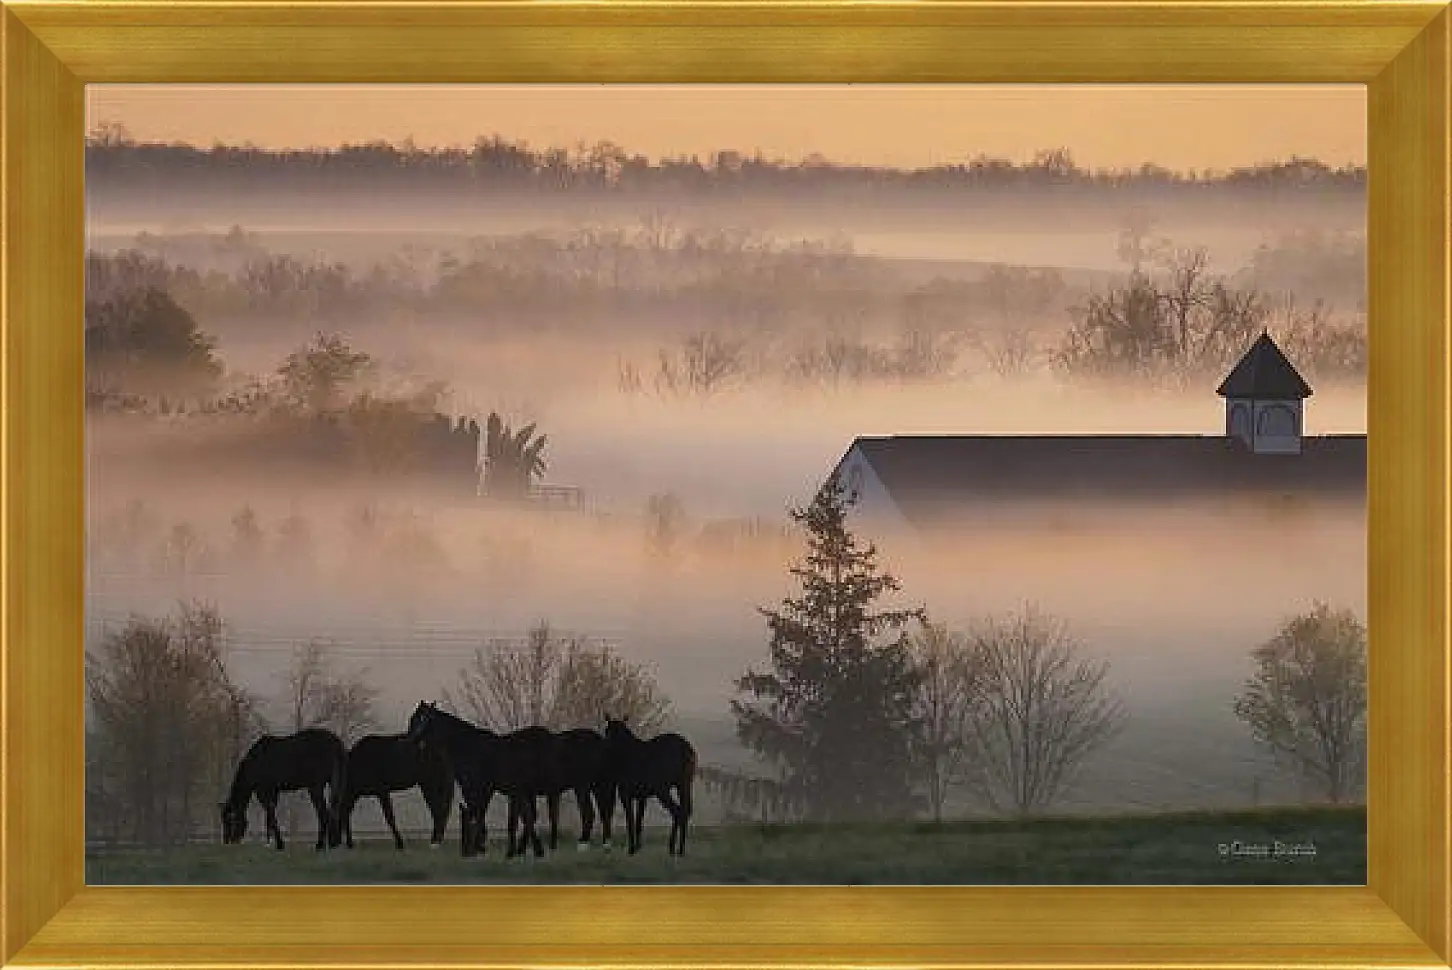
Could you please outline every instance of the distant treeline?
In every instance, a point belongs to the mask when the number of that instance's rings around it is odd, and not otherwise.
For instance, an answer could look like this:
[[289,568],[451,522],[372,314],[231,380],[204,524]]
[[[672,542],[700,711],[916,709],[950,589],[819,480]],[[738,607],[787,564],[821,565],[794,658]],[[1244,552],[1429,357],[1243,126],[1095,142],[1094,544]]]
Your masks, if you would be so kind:
[[[262,329],[294,331],[299,321],[361,333],[390,319],[390,313],[483,341],[507,332],[546,332],[611,341],[620,391],[706,394],[769,376],[799,385],[954,379],[974,372],[970,356],[1005,377],[1050,367],[1075,377],[1206,379],[1229,366],[1261,329],[1270,329],[1311,380],[1365,379],[1365,236],[1354,234],[1299,233],[1258,248],[1246,267],[1229,274],[1214,271],[1205,252],[1128,227],[1119,244],[1128,270],[1090,285],[1072,283],[1058,270],[1002,265],[983,267],[976,278],[913,280],[888,262],[855,256],[849,244],[784,244],[756,236],[687,230],[653,219],[634,229],[583,230],[556,238],[531,235],[472,240],[462,254],[429,249],[394,253],[369,266],[272,253],[244,230],[179,237],[137,236],[135,249],[88,253],[86,266],[88,367],[119,391],[195,395],[195,381],[179,386],[177,361],[197,359],[184,370],[210,388],[222,367],[208,356],[220,336]],[[624,334],[660,340],[659,352],[641,360],[619,340]]]
[[480,135],[471,146],[426,148],[383,141],[323,148],[271,150],[248,146],[145,143],[134,141],[120,125],[93,130],[86,148],[88,176],[100,185],[186,180],[345,181],[405,176],[413,184],[468,185],[483,190],[593,191],[650,194],[727,194],[818,193],[825,194],[975,189],[1060,189],[1140,191],[1156,194],[1169,190],[1335,191],[1355,196],[1365,192],[1367,170],[1360,166],[1333,167],[1313,158],[1297,157],[1227,170],[1177,171],[1147,162],[1137,168],[1087,168],[1079,166],[1068,148],[1044,149],[1024,165],[984,154],[956,163],[911,169],[838,164],[816,154],[795,162],[724,148],[704,158],[697,155],[652,159],[608,141],[573,147],[537,148],[496,135]]
[[[217,324],[246,318],[268,326],[300,318],[352,328],[395,312],[453,317],[463,313],[504,326],[513,325],[560,332],[598,330],[608,321],[613,332],[680,331],[682,319],[706,326],[782,332],[799,327],[839,330],[845,322],[895,321],[915,327],[959,328],[967,324],[1033,326],[1061,318],[1093,291],[1052,268],[988,266],[964,278],[911,275],[900,263],[856,255],[849,238],[833,242],[781,241],[753,233],[690,228],[652,217],[631,228],[587,227],[552,236],[540,233],[472,239],[456,248],[407,247],[379,258],[353,262],[270,251],[257,235],[235,226],[228,232],[179,235],[138,234],[124,249],[88,252],[85,283],[89,302],[147,288],[162,289],[214,331]],[[1305,306],[1323,302],[1338,314],[1363,312],[1365,296],[1365,236],[1359,233],[1304,233],[1286,234],[1257,248],[1246,266],[1232,273],[1236,286],[1278,296],[1294,293]],[[1171,239],[1125,230],[1125,260],[1162,258],[1179,248]]]

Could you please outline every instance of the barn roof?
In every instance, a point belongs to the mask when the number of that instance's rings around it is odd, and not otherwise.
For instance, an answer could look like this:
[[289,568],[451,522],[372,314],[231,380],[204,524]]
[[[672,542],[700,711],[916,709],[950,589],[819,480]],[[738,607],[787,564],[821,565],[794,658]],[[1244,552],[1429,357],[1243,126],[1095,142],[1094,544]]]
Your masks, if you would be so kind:
[[1301,454],[1273,455],[1252,453],[1236,440],[1221,436],[917,436],[859,437],[854,442],[905,517],[915,522],[964,508],[970,502],[1000,499],[1167,499],[1232,495],[1236,493],[1276,493],[1364,500],[1366,485],[1366,437],[1360,434],[1303,438]]
[[1312,395],[1312,390],[1268,334],[1263,332],[1217,389],[1217,394],[1223,397],[1259,399],[1301,400]]

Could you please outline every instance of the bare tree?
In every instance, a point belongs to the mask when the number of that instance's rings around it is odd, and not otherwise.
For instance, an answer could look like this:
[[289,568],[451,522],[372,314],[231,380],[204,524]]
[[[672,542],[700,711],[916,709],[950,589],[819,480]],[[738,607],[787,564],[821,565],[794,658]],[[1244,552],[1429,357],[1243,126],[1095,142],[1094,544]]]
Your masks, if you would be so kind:
[[541,620],[530,628],[522,642],[496,642],[476,652],[470,662],[460,673],[457,695],[445,690],[446,701],[495,731],[510,731],[533,725],[545,725],[550,716],[565,644],[554,635],[548,622]]
[[946,333],[924,327],[905,327],[900,333],[892,356],[898,378],[905,380],[925,380],[945,377],[951,373],[958,360],[960,339],[956,334]]
[[1164,242],[1154,239],[1153,233],[1158,221],[1147,208],[1136,206],[1126,212],[1121,225],[1116,252],[1120,259],[1129,264],[1133,272],[1138,273],[1162,248]]
[[[317,726],[333,731],[347,746],[378,726],[375,710],[378,691],[366,682],[366,670],[345,674],[337,670],[329,654],[329,645],[326,641],[314,638],[294,649],[291,665],[282,675],[285,691],[283,698],[288,723],[293,733]],[[289,834],[295,833],[298,818],[296,799],[289,799],[284,808],[283,823]]]
[[445,692],[445,701],[495,730],[503,732],[537,724],[556,730],[602,726],[607,716],[627,718],[637,731],[649,732],[659,727],[669,715],[669,704],[649,670],[620,656],[607,646],[594,646],[578,638],[563,638],[555,634],[546,620],[537,622],[522,641],[494,643],[479,651],[460,673],[457,693]]
[[861,381],[881,375],[889,370],[893,362],[890,355],[857,339],[829,332],[817,341],[804,344],[790,353],[785,366],[785,374],[789,379],[808,384],[815,383],[837,388],[845,381]]
[[1054,360],[1066,372],[1083,376],[1110,377],[1132,375],[1138,378],[1182,383],[1220,370],[1244,350],[1267,319],[1262,295],[1253,290],[1233,290],[1225,278],[1210,275],[1205,249],[1166,250],[1158,273],[1136,272],[1103,294],[1094,294],[1075,312],[1076,318]]
[[723,389],[731,381],[741,376],[746,366],[746,344],[744,340],[723,336],[713,331],[694,334],[686,338],[677,352],[660,351],[656,381],[656,391],[663,393],[709,395]]
[[1123,706],[1106,688],[1109,663],[1085,658],[1083,645],[1070,634],[1066,624],[1028,605],[1012,616],[983,620],[969,638],[979,667],[978,685],[967,725],[969,780],[991,807],[1023,816],[1043,811],[1063,792],[1087,757],[1114,737],[1126,717]]
[[1040,357],[1032,335],[1025,327],[1007,326],[1002,328],[974,335],[973,344],[990,368],[1000,377],[1019,377],[1031,371]]
[[1257,670],[1233,704],[1236,715],[1249,726],[1256,741],[1273,752],[1289,756],[1301,770],[1322,783],[1329,801],[1338,803],[1365,781],[1353,775],[1364,762],[1367,696],[1366,629],[1350,610],[1332,611],[1327,604],[1318,602],[1310,612],[1288,619],[1273,638],[1251,652]]
[[1341,323],[1334,321],[1327,306],[1319,301],[1306,309],[1298,308],[1294,296],[1286,296],[1274,310],[1278,343],[1314,379],[1354,378],[1364,380],[1368,363],[1368,344],[1364,317]]
[[158,554],[159,563],[164,574],[185,583],[188,579],[211,566],[211,555],[204,539],[195,527],[189,522],[178,522],[172,526],[162,544]]
[[622,657],[607,645],[592,646],[581,642],[571,643],[562,663],[553,711],[553,721],[562,727],[598,727],[608,718],[626,719],[636,733],[647,737],[659,730],[671,716],[671,705],[647,667]]
[[636,364],[621,359],[617,364],[617,388],[623,395],[632,396],[641,394],[643,390],[643,380]]
[[375,710],[379,691],[365,679],[366,670],[353,675],[334,680],[329,687],[322,704],[323,712],[321,723],[331,728],[343,741],[345,745],[350,746],[366,734],[380,727]]
[[340,334],[319,331],[312,342],[288,355],[276,372],[283,382],[288,399],[296,406],[314,414],[321,414],[338,406],[345,388],[358,380],[374,366],[373,358],[366,353],[354,350]]
[[294,733],[310,727],[324,727],[339,735],[346,745],[350,745],[365,733],[378,727],[375,708],[378,692],[368,681],[366,668],[353,672],[340,672],[329,654],[330,643],[314,638],[294,650],[291,665],[283,674],[288,720]]
[[684,507],[679,497],[672,493],[650,495],[647,504],[646,514],[647,524],[647,535],[651,550],[657,555],[664,557],[669,556],[675,548],[681,534],[685,517]]
[[941,821],[946,794],[952,782],[961,779],[970,740],[968,730],[979,678],[979,665],[968,638],[940,624],[923,622],[908,639],[908,650],[919,675],[917,704],[920,729],[918,756],[934,821]]
[[234,562],[245,570],[254,567],[260,562],[265,542],[265,537],[259,522],[256,511],[249,505],[244,505],[231,519],[233,530],[231,551]]
[[184,602],[174,615],[158,618],[132,617],[122,629],[104,638],[97,653],[86,657],[88,713],[88,762],[95,772],[87,786],[94,810],[112,813],[107,828],[114,833],[128,831],[138,841],[155,843],[183,841],[228,775],[242,749],[262,727],[255,700],[230,680],[224,664],[224,626],[214,607]]
[[1070,328],[1055,358],[1067,372],[1088,376],[1111,377],[1127,373],[1151,374],[1161,367],[1164,361],[1173,357],[1174,343],[1164,325],[1162,296],[1148,276],[1136,273],[1121,286],[1111,288],[1107,293],[1091,295],[1083,307],[1076,310],[1078,318]]
[[1197,312],[1210,308],[1212,288],[1207,278],[1208,250],[1202,246],[1179,251],[1167,260],[1168,282],[1162,289],[1161,298],[1166,307],[1178,354],[1181,359],[1189,358],[1193,351],[1191,340],[1195,334],[1194,322]]

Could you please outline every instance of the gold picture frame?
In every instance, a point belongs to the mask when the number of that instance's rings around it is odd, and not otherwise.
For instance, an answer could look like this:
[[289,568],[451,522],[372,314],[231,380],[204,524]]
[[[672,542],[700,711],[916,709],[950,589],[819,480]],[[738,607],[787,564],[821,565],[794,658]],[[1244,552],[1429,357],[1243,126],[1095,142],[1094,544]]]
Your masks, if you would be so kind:
[[[3,373],[0,482],[3,487],[3,639],[0,723],[0,957],[14,967],[806,967],[932,966],[1222,967],[1447,966],[1452,938],[1452,800],[1449,657],[1452,640],[1452,367],[1449,360],[1451,21],[1447,0],[1006,0],[688,0],[5,0],[0,16],[3,39],[3,209]],[[83,94],[87,82],[1357,82],[1369,87],[1369,517],[1370,743],[1367,887],[1002,888],[538,887],[120,888],[83,885]]]

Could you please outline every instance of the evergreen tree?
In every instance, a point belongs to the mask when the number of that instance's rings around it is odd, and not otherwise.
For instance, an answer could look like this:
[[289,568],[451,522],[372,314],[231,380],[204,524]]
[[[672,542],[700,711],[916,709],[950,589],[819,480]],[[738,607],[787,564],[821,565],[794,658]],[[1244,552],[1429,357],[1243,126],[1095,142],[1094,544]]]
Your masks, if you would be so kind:
[[[875,545],[861,545],[846,525],[850,501],[835,473],[808,507],[791,510],[791,519],[806,528],[808,547],[804,561],[789,570],[801,582],[800,596],[784,599],[780,610],[760,609],[770,631],[771,672],[748,672],[736,685],[745,698],[731,701],[739,740],[778,769],[783,787],[814,820],[837,820],[900,817],[913,812],[913,759],[919,726],[914,713],[917,677],[902,629],[910,620],[924,618],[922,609],[872,612],[876,600],[900,588],[896,577],[879,570]],[[884,635],[896,631],[896,637],[881,643]]]

